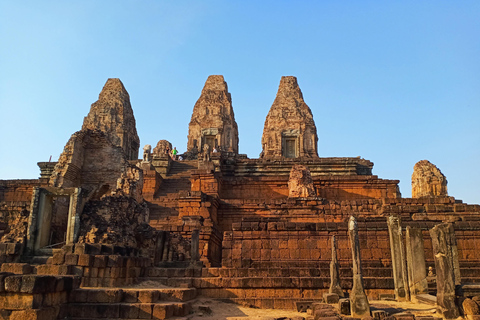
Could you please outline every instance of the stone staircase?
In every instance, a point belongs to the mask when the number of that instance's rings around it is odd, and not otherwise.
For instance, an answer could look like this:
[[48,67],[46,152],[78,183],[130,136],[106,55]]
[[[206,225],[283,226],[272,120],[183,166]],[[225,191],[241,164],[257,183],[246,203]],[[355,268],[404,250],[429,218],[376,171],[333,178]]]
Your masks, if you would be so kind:
[[197,293],[195,288],[101,288],[81,288],[72,292],[70,303],[64,307],[59,318],[82,320],[102,318],[103,319],[165,319],[175,317],[183,317],[188,315],[191,311],[191,302],[196,298]]
[[190,176],[191,171],[197,168],[198,160],[189,160],[187,161],[177,161],[173,162],[169,172],[162,182],[159,189],[152,200],[149,201],[150,215],[151,220],[163,219],[174,216],[178,216],[178,193],[181,191],[188,191],[191,189]]

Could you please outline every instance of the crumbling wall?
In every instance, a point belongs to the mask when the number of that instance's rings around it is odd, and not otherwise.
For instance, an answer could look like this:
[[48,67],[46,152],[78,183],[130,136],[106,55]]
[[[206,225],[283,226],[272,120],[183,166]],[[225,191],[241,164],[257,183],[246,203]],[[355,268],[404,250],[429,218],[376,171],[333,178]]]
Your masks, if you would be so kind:
[[145,203],[138,203],[134,198],[125,196],[105,196],[101,199],[87,202],[81,216],[79,237],[78,243],[94,243],[120,245],[137,248],[150,244],[146,243],[153,238],[153,232],[149,237],[148,233],[154,229],[148,226],[148,208]]
[[112,144],[104,132],[95,130],[82,130],[73,134],[67,143],[62,153],[50,179],[50,185],[56,187],[80,187],[90,192],[90,198],[97,199],[104,195],[109,195],[117,189],[117,185],[118,179],[121,179],[118,186],[121,191],[124,195],[132,195],[138,199],[142,186],[142,179],[141,170],[131,165],[127,160],[122,149]]
[[28,218],[30,211],[32,192],[32,187],[39,185],[39,180],[0,180],[0,243],[12,248],[10,249],[0,249],[0,263],[17,259],[22,249],[25,242],[27,232]]

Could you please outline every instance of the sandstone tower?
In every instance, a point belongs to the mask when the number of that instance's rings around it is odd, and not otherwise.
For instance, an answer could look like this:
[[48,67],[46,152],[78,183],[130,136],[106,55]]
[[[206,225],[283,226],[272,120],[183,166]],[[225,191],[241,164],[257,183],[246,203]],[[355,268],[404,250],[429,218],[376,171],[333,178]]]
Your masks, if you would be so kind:
[[302,93],[298,85],[296,77],[290,76],[284,76],[281,79],[278,91],[274,102],[266,118],[262,139],[262,153],[264,158],[282,158],[318,157],[317,146],[318,137],[312,113],[310,109],[303,99]]
[[421,160],[415,164],[414,169],[412,176],[412,198],[428,197],[437,196],[447,196],[447,182],[446,178],[438,168],[427,160]]
[[238,128],[234,116],[231,97],[226,83],[222,75],[210,75],[207,80],[201,94],[194,107],[189,127],[187,150],[189,152],[202,151],[205,144],[209,145],[212,150],[215,147],[221,151],[225,151],[238,153]]
[[119,78],[109,78],[99,95],[99,100],[92,104],[88,115],[84,119],[82,130],[99,130],[104,132],[113,144],[122,148],[128,160],[137,160],[140,142],[136,129],[136,124],[128,93]]

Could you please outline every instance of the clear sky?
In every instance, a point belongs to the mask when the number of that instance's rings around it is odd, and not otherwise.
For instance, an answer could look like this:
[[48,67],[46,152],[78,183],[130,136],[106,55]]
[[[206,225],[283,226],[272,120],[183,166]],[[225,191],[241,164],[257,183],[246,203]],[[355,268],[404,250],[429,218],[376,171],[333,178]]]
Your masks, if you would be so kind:
[[118,1],[26,1],[2,0],[0,8],[0,179],[38,178],[38,161],[57,160],[71,134],[79,130],[91,104],[96,101],[107,78],[120,78],[129,92],[142,147],[166,138],[181,152],[186,150],[189,117],[209,74],[223,74],[228,84],[239,129],[240,152],[256,159],[261,151],[261,139],[265,118],[274,100],[281,75],[292,75],[297,77],[306,102],[312,110],[319,137],[318,150],[321,157],[360,156],[375,163],[372,173],[386,179],[399,179],[402,196],[411,197],[411,176],[415,162],[426,159],[437,165],[447,177],[449,194],[470,203],[480,203],[480,1],[421,0],[375,1],[244,1]]

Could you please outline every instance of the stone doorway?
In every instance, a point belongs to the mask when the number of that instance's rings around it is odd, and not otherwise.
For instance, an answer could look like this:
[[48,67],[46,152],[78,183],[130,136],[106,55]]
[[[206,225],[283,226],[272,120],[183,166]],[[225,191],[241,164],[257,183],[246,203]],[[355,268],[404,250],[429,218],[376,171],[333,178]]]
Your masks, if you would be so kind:
[[204,136],[204,143],[209,145],[211,150],[216,147],[215,142],[215,136],[213,135],[208,135]]
[[296,138],[286,138],[284,142],[284,146],[283,155],[285,158],[296,158]]
[[35,188],[32,197],[31,211],[28,224],[27,247],[28,254],[34,254],[44,249],[71,243],[74,243],[78,237],[79,223],[80,218],[79,214],[82,208],[81,193],[81,188],[67,188],[63,189],[59,188],[45,187],[47,188]]

